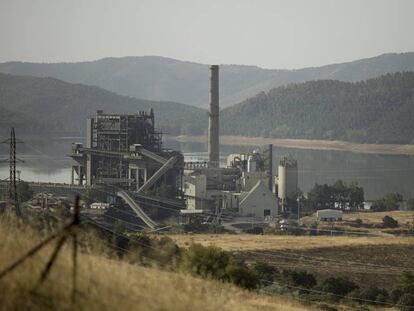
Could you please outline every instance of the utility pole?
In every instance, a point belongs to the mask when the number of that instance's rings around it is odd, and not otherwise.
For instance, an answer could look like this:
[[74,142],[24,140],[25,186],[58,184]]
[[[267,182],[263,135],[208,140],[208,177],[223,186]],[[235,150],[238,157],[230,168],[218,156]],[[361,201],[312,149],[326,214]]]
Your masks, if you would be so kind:
[[[19,204],[17,187],[16,164],[17,160],[16,153],[16,142],[22,142],[20,141],[16,141],[15,133],[14,128],[11,127],[10,138],[2,142],[9,144],[9,168],[10,172],[9,179],[9,202],[14,204],[15,211],[17,216],[21,216],[21,212]],[[20,178],[20,171],[19,173],[19,180]]]

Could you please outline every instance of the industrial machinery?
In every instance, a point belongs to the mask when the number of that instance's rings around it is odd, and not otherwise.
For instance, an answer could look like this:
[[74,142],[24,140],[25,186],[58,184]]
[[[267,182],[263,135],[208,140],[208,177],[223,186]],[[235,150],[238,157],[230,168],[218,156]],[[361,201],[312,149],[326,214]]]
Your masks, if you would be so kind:
[[152,109],[147,113],[142,111],[136,114],[109,114],[102,111],[97,111],[96,116],[87,120],[86,135],[86,146],[80,143],[72,143],[72,184],[75,184],[75,174],[77,183],[89,187],[102,187],[107,191],[111,191],[114,196],[121,198],[126,202],[143,222],[153,229],[157,224],[145,213],[139,198],[134,197],[135,194],[157,197],[156,202],[164,199],[175,199],[182,203],[183,197],[182,193],[183,157],[180,152],[162,149],[161,133],[155,129],[154,114]]

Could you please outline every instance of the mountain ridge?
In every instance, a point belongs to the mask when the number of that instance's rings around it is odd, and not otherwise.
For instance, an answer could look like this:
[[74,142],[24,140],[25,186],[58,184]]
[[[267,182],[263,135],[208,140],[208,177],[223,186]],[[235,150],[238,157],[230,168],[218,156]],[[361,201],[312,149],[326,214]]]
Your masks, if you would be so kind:
[[4,131],[14,124],[23,133],[33,130],[40,134],[44,134],[48,131],[69,134],[80,135],[84,134],[86,118],[92,115],[98,110],[117,113],[131,113],[154,108],[156,125],[164,132],[178,134],[187,132],[183,120],[202,118],[199,122],[208,122],[202,117],[208,113],[202,109],[175,102],[162,102],[143,100],[119,95],[95,86],[68,83],[54,78],[42,78],[27,76],[18,76],[0,73],[0,110],[3,116],[0,120],[0,129]]
[[[0,72],[18,75],[25,75],[41,77],[53,77],[71,83],[78,83],[88,85],[94,85],[122,95],[149,100],[179,102],[198,107],[208,107],[209,79],[208,65],[189,61],[183,61],[161,56],[127,56],[122,58],[109,57],[94,61],[63,63],[38,63],[16,62],[0,63]],[[373,57],[347,62],[292,70],[288,69],[267,69],[250,65],[221,65],[220,80],[220,99],[222,107],[230,106],[238,103],[263,91],[268,91],[273,88],[291,83],[304,82],[312,80],[331,79],[345,81],[357,81],[370,79],[384,74],[405,71],[414,71],[414,51],[405,53],[388,53]]]
[[221,111],[221,134],[226,135],[240,135],[244,136],[301,139],[315,139],[338,140],[368,143],[379,143],[410,144],[414,143],[414,94],[414,72],[403,72],[384,75],[377,78],[356,82],[346,82],[335,80],[320,80],[288,84],[257,95],[231,107],[226,108]]

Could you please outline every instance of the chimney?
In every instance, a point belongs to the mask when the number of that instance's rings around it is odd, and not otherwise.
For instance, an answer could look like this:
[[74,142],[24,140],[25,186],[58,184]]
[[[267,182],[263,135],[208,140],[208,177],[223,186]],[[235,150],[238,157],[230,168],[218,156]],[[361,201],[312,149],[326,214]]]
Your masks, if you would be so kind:
[[208,140],[208,146],[209,166],[214,167],[219,167],[219,65],[210,65],[210,110],[209,117]]

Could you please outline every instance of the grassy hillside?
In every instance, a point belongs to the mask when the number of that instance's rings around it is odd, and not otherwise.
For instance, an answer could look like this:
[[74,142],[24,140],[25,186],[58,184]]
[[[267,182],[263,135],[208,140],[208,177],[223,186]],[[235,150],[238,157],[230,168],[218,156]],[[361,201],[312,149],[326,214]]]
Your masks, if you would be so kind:
[[414,72],[402,72],[404,73],[389,74],[362,82],[351,83],[331,80],[313,81],[300,84],[294,84],[273,89],[267,93],[262,93],[239,104],[223,110],[221,114],[221,130],[223,134],[227,134],[262,137],[319,139],[331,139],[376,143],[414,143],[414,125],[412,121],[414,117]]
[[[18,75],[29,75],[41,77],[52,77],[73,83],[79,83],[98,86],[123,95],[146,99],[179,102],[200,107],[207,107],[209,90],[209,73],[207,65],[154,56],[138,57],[107,58],[95,61],[74,63],[58,63],[54,64],[38,63],[11,62],[0,64],[0,72]],[[414,70],[414,53],[404,53],[402,54],[387,54],[371,58],[346,63],[294,70],[275,70],[265,69],[253,66],[229,65],[222,65],[220,69],[220,94],[222,107],[233,105],[264,91],[293,82],[297,83],[311,80],[334,79],[345,81],[358,81],[376,77],[388,73]]]
[[[0,310],[134,310],[275,310],[298,311],[311,309],[287,301],[275,299],[241,290],[231,285],[199,279],[183,274],[172,273],[159,270],[155,268],[146,268],[134,265],[121,261],[108,259],[95,255],[81,254],[79,258],[78,291],[75,306],[70,303],[72,262],[69,247],[63,250],[45,283],[34,289],[41,271],[52,251],[51,245],[1,280]],[[3,219],[0,223],[0,234],[2,238],[0,245],[0,269],[29,249],[40,239],[39,234],[31,229],[15,223],[11,224]]]
[[35,134],[44,133],[55,135],[72,133],[71,134],[78,135],[84,132],[86,118],[95,114],[96,110],[101,109],[108,112],[125,113],[132,113],[141,110],[147,111],[153,107],[156,118],[156,126],[164,132],[175,134],[189,131],[194,132],[190,125],[183,121],[194,120],[197,128],[203,123],[207,128],[207,121],[206,112],[200,109],[186,105],[173,102],[159,102],[136,99],[116,94],[97,87],[76,84],[72,84],[51,78],[44,78],[28,77],[0,74],[0,108],[2,112],[0,116],[0,129],[6,133],[11,125],[17,127],[19,133],[31,133]]

